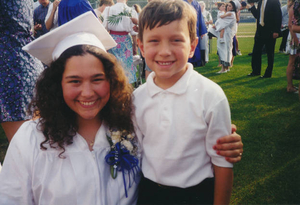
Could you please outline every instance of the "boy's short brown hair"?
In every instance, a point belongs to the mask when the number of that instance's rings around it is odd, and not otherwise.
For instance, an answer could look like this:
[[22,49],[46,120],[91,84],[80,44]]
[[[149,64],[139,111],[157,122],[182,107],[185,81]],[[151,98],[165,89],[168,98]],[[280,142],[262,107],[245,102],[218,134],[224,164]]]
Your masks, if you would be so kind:
[[186,19],[187,25],[189,29],[189,36],[192,43],[197,37],[196,27],[197,19],[197,15],[195,9],[187,3],[182,0],[153,0],[148,3],[146,7],[145,6],[139,16],[139,29],[138,38],[143,42],[143,31],[148,28],[151,30],[157,26],[158,27],[165,25],[177,20]]

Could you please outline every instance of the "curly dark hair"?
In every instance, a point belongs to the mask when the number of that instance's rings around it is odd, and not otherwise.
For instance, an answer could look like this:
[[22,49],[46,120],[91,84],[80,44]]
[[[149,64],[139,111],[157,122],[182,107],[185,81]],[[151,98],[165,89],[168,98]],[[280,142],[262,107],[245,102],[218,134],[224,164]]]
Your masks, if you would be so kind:
[[63,152],[59,153],[60,157],[65,151],[65,146],[72,144],[73,138],[78,130],[78,125],[76,119],[76,113],[68,107],[64,100],[61,82],[67,60],[74,56],[83,56],[87,54],[91,54],[100,60],[103,64],[106,77],[110,84],[110,99],[100,112],[100,118],[106,122],[110,129],[126,130],[129,132],[134,132],[134,126],[131,118],[133,113],[132,96],[133,87],[129,83],[127,78],[124,73],[122,66],[112,54],[106,53],[101,49],[94,46],[84,45],[78,45],[70,48],[63,52],[59,58],[51,64],[49,68],[45,69],[38,80],[36,86],[35,95],[29,107],[29,112],[32,114],[37,114],[40,118],[38,125],[45,137],[45,140],[40,144],[41,149],[47,149],[44,145],[45,143],[49,143],[51,148],[61,148]]

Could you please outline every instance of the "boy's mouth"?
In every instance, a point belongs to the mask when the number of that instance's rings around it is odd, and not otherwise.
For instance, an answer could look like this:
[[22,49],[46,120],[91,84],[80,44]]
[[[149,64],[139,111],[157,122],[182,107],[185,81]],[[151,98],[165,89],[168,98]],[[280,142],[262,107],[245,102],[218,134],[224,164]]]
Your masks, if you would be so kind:
[[174,61],[162,62],[157,61],[158,64],[164,66],[171,65],[173,62]]

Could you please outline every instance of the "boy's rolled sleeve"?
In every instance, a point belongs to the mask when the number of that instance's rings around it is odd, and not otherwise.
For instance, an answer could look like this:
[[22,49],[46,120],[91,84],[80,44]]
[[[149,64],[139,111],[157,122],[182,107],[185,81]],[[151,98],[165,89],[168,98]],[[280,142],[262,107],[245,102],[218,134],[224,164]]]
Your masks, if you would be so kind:
[[226,97],[223,98],[223,99],[219,101],[208,109],[205,119],[208,125],[208,129],[206,137],[206,147],[208,154],[211,158],[212,163],[217,166],[222,167],[233,167],[233,164],[226,161],[225,157],[218,155],[214,149],[213,148],[217,141],[220,137],[226,136],[231,134],[231,116],[230,111],[229,104]]

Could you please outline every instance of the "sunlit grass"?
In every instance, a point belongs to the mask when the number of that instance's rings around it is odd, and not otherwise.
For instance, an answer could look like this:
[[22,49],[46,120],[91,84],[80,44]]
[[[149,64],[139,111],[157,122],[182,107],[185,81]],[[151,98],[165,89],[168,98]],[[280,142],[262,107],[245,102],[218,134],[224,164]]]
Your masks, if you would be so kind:
[[[288,56],[277,52],[282,39],[277,40],[275,52],[274,68],[272,78],[268,79],[261,79],[258,77],[248,77],[247,74],[251,72],[251,56],[246,55],[252,51],[254,38],[239,38],[240,48],[244,55],[235,57],[234,65],[229,73],[221,74],[215,74],[219,70],[216,52],[216,43],[214,38],[212,42],[212,52],[210,55],[210,62],[204,67],[197,68],[196,70],[217,83],[222,87],[228,98],[230,104],[232,116],[232,122],[238,126],[238,133],[242,136],[244,144],[244,152],[242,161],[236,164],[234,168],[235,176],[231,204],[300,204],[300,156],[299,152],[300,142],[300,103],[296,94],[286,92],[286,66],[288,62]],[[267,66],[267,57],[263,54],[262,63],[262,74]],[[298,86],[299,81],[294,81],[294,85]]]

